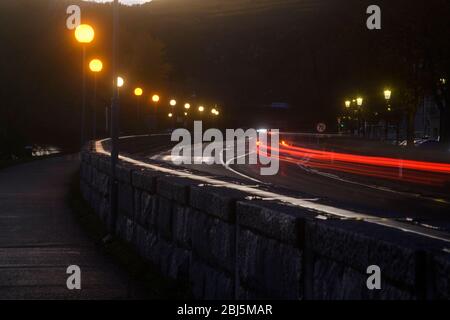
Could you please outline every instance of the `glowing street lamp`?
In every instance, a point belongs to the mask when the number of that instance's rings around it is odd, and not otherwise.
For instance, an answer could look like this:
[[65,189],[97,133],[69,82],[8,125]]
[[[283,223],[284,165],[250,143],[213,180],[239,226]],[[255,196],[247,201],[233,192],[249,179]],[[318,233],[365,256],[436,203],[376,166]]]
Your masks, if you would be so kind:
[[387,89],[384,91],[384,95],[385,99],[389,101],[391,98],[391,94],[392,94],[391,90]]
[[116,168],[119,157],[119,126],[120,122],[119,113],[120,104],[119,97],[119,88],[116,84],[118,57],[117,51],[118,45],[117,36],[119,28],[119,0],[114,0],[113,5],[112,41],[112,61],[113,89],[113,94],[111,106],[111,131],[110,129],[111,137],[111,169],[110,198],[109,202],[111,217],[109,220],[108,226],[109,238],[112,238],[111,234],[115,234],[118,212],[118,184]]
[[363,103],[363,98],[359,97],[356,99],[356,101],[358,106],[361,107]]
[[156,94],[152,96],[152,100],[154,103],[158,103],[160,100],[160,99],[159,95]]
[[101,72],[103,68],[103,64],[101,60],[97,59],[94,59],[90,61],[89,66],[90,69],[94,74],[97,73]]
[[137,122],[139,126],[140,116],[140,98],[143,94],[143,89],[139,87],[138,87],[134,89],[134,94],[136,98],[136,108]]
[[199,106],[198,109],[199,112],[204,112],[205,108],[203,106]]
[[172,118],[173,116],[172,112],[171,114],[170,112],[168,115],[169,118]]
[[[386,109],[388,113],[392,112],[392,109],[390,104],[390,100],[392,95],[392,91],[389,89],[385,89],[384,92],[384,97],[386,101],[387,105]],[[387,140],[389,131],[389,121],[387,117],[385,120],[385,140]]]
[[351,104],[351,101],[350,100],[346,100],[345,102],[345,106],[346,108],[350,108]]
[[123,87],[125,82],[123,78],[120,76],[118,76],[117,79],[117,86],[118,88],[122,88]]
[[94,40],[95,34],[94,30],[90,25],[86,24],[80,24],[75,30],[75,37],[77,41],[84,44],[88,44],[92,42]]
[[175,107],[177,103],[178,102],[174,99],[170,100],[169,104],[170,102],[170,106]]
[[89,68],[94,75],[94,79],[93,108],[93,132],[92,130],[93,135],[93,139],[97,138],[97,109],[96,105],[97,87],[97,74],[101,72],[103,68],[103,64],[101,60],[97,59],[92,59],[89,64]]
[[94,29],[90,25],[86,24],[80,24],[75,30],[74,34],[77,41],[82,44],[82,52],[83,50],[82,57],[82,104],[81,127],[81,147],[83,147],[85,138],[85,126],[86,104],[86,45],[90,43],[94,40],[95,34]]
[[189,103],[185,103],[184,108],[187,110],[189,110],[191,106],[190,105]]

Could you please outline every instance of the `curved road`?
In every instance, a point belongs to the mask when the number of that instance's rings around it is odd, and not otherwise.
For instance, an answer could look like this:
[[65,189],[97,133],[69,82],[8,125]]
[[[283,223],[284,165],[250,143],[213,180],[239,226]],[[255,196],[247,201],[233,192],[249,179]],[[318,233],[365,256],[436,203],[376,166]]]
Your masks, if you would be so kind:
[[[259,165],[233,165],[222,162],[222,164],[182,165],[183,168],[194,175],[212,177],[219,180],[232,181],[239,185],[244,185],[274,194],[278,196],[299,199],[319,208],[327,208],[326,213],[353,218],[361,217],[367,220],[374,219],[379,222],[387,219],[393,224],[399,223],[400,228],[407,226],[425,233],[438,234],[450,240],[450,196],[448,192],[450,174],[439,172],[421,172],[404,168],[371,166],[358,163],[347,163],[330,159],[312,158],[308,152],[300,155],[284,152],[280,152],[280,170],[276,176],[261,176]],[[160,135],[156,137],[128,137],[122,139],[121,150],[125,156],[142,161],[159,165],[167,168],[174,167],[170,155],[171,149],[168,135]],[[309,143],[299,147],[311,148]]]

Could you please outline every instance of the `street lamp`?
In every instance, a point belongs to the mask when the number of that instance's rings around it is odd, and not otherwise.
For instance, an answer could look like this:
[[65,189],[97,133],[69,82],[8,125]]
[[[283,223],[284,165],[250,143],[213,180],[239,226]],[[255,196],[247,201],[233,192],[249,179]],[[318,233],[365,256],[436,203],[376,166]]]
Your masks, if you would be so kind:
[[90,25],[86,24],[80,24],[75,30],[75,37],[77,41],[84,44],[88,44],[92,42],[94,40],[95,34],[94,30]]
[[94,29],[90,25],[86,24],[80,24],[75,30],[75,38],[78,42],[82,44],[82,52],[83,50],[82,57],[82,104],[81,127],[81,147],[83,147],[85,138],[85,125],[86,103],[86,45],[90,43],[94,40],[95,34]]
[[116,85],[117,83],[117,88],[121,88],[123,87],[125,82],[124,80],[125,79],[120,76],[118,76],[117,78]]
[[136,107],[137,123],[139,127],[140,113],[140,105],[139,107],[140,102],[140,98],[143,94],[143,89],[139,87],[138,87],[134,89],[134,94],[136,97]]
[[392,94],[391,90],[387,89],[384,91],[384,96],[387,101],[389,101],[391,98],[391,94]]
[[[159,123],[158,121],[159,115],[157,105],[160,100],[160,96],[158,94],[154,94],[151,99],[154,104],[154,122],[152,120],[152,123],[154,123],[154,128],[156,131],[158,128]],[[153,128],[153,125],[152,126]]]
[[[392,110],[391,106],[390,105],[390,101],[392,94],[391,90],[389,89],[385,89],[384,92],[384,96],[386,101],[387,107],[386,106],[387,112],[391,112]],[[385,124],[385,140],[389,139],[388,138],[389,130],[389,121],[387,116],[386,115]]]
[[345,102],[345,106],[346,108],[350,108],[351,104],[351,101],[350,100],[346,100]]
[[89,65],[90,71],[94,73],[94,91],[93,96],[94,94],[93,101],[93,139],[95,140],[97,137],[97,108],[96,104],[97,88],[97,74],[101,72],[103,68],[103,64],[101,60],[97,59],[94,59],[90,61]]
[[175,107],[177,103],[178,102],[174,99],[170,100],[169,104],[170,102],[170,106]]
[[138,97],[142,96],[143,92],[143,91],[142,89],[138,87],[138,89],[137,87],[134,91],[134,95]]
[[108,238],[110,239],[112,234],[115,232],[118,213],[118,183],[116,169],[119,156],[119,121],[120,123],[119,112],[120,105],[119,96],[119,87],[116,82],[118,59],[117,59],[119,19],[119,0],[114,0],[113,5],[112,52],[112,65],[113,87],[113,95],[111,105],[111,168],[110,199],[110,217],[108,225],[108,230],[110,234]]
[[90,70],[95,73],[97,73],[101,72],[103,68],[103,64],[101,60],[97,59],[94,59],[90,61],[89,66]]
[[363,103],[363,98],[359,97],[356,99],[356,101],[358,106],[361,107]]
[[[358,135],[359,137],[361,133],[362,119],[362,112],[363,98],[361,97],[357,97],[356,99],[356,103],[358,107],[359,111],[358,109],[359,116],[358,114]],[[364,136],[365,134],[365,121],[364,123]]]
[[187,110],[189,110],[191,106],[190,105],[189,103],[185,103],[184,108]]
[[170,112],[168,115],[169,118],[172,118],[173,116],[172,112],[171,114]]
[[203,106],[199,106],[198,110],[200,111],[198,112],[204,112],[205,108]]

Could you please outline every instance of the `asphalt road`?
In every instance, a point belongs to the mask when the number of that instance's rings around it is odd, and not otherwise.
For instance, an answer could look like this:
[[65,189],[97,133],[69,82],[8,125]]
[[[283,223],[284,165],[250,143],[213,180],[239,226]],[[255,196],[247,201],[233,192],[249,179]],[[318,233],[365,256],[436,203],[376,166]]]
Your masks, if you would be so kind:
[[[381,168],[374,166],[339,162],[328,159],[311,159],[307,155],[295,156],[283,153],[280,157],[280,169],[277,175],[271,176],[260,176],[260,165],[232,165],[223,164],[182,165],[183,169],[187,169],[195,174],[212,176],[219,179],[224,177],[239,184],[244,184],[279,194],[306,200],[313,203],[338,209],[344,209],[358,214],[393,220],[431,232],[437,231],[450,235],[450,194],[449,189],[450,175],[445,173],[425,172],[403,168]],[[130,138],[122,140],[122,151],[132,157],[166,166],[173,166],[168,145],[169,136],[160,136],[155,139],[146,137],[138,138]],[[297,146],[310,148],[314,147],[314,143],[308,142]],[[321,151],[326,149],[321,145]]]

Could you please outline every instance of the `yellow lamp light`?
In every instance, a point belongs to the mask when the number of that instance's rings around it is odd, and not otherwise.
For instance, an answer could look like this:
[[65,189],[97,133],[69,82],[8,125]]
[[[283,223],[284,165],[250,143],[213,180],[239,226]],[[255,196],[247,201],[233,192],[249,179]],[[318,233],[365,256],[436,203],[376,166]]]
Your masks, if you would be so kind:
[[173,107],[176,106],[177,102],[175,99],[172,99],[172,101],[171,99],[169,103],[171,104],[169,105]]
[[80,24],[75,30],[75,37],[78,42],[88,44],[86,43],[90,43],[94,40],[95,34],[94,30],[90,25],[86,24]]
[[345,102],[345,107],[348,108],[351,106],[351,102],[352,101],[348,100],[346,101]]
[[139,88],[135,88],[134,92],[135,96],[142,96],[143,92],[143,89],[138,87]]
[[363,102],[363,98],[359,97],[356,99],[356,101],[358,106],[362,106]]
[[157,94],[156,94],[152,96],[152,101],[156,103],[159,102],[160,98]]
[[386,100],[390,100],[391,98],[391,94],[392,94],[391,90],[387,89],[384,91],[384,95]]
[[184,106],[185,109],[189,110],[191,106],[190,105],[189,103],[186,103]]
[[90,70],[95,73],[98,73],[102,71],[103,67],[102,61],[98,59],[94,59],[90,61],[89,66]]
[[198,112],[204,112],[204,107],[203,106],[199,106],[198,110],[200,111]]

